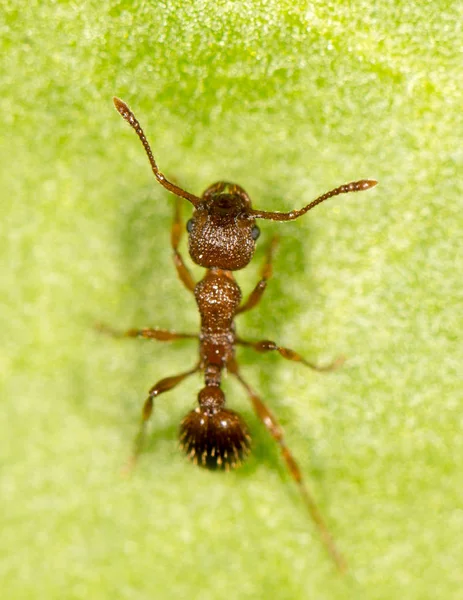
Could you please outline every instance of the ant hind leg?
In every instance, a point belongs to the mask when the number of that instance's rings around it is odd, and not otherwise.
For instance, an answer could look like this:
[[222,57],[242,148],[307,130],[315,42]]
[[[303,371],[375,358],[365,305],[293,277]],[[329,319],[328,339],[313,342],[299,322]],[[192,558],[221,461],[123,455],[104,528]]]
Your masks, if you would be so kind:
[[344,558],[338,549],[312,494],[310,490],[303,479],[301,471],[296,461],[291,452],[285,443],[283,430],[275,417],[266,405],[241,376],[235,363],[232,372],[244,388],[249,396],[256,414],[265,426],[273,438],[278,444],[290,475],[297,484],[302,497],[312,519],[318,530],[324,544],[340,572],[344,572],[347,568],[347,564]]
[[174,388],[189,376],[198,371],[199,367],[197,364],[193,369],[177,375],[164,378],[159,381],[150,389],[149,394],[143,406],[141,424],[138,432],[134,439],[133,452],[123,470],[124,474],[130,474],[134,467],[139,456],[142,451],[145,444],[147,425],[152,413],[154,404],[154,398],[165,392],[169,391]]

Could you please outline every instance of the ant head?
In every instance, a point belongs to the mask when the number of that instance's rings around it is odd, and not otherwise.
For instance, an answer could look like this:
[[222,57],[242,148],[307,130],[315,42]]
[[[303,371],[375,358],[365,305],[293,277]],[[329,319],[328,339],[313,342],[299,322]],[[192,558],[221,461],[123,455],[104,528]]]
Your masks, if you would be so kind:
[[238,185],[225,182],[218,182],[207,189],[197,204],[193,215],[187,224],[187,230],[189,234],[189,250],[192,260],[197,264],[203,267],[210,268],[214,267],[232,271],[244,268],[251,261],[255,248],[255,242],[259,236],[260,230],[255,224],[255,220],[251,215],[251,202],[245,191]]
[[261,232],[255,224],[255,218],[277,221],[290,221],[300,217],[319,204],[330,198],[342,194],[367,190],[376,185],[376,180],[361,180],[344,184],[327,192],[300,209],[282,213],[257,210],[252,209],[249,197],[240,186],[224,182],[217,183],[209,187],[200,198],[184,190],[168,180],[159,170],[146,137],[135,115],[121,99],[113,98],[117,110],[136,132],[148,156],[154,176],[163,187],[177,196],[188,200],[195,208],[193,216],[188,222],[187,227],[189,234],[189,251],[194,263],[207,268],[219,268],[232,271],[244,268],[250,261],[254,252],[256,240]]
[[199,392],[198,399],[200,406],[191,412],[183,419],[180,429],[180,445],[191,461],[200,466],[211,469],[220,469],[229,470],[240,465],[242,460],[249,454],[251,439],[243,419],[235,412],[224,408],[225,398],[221,388],[214,386],[207,386]]

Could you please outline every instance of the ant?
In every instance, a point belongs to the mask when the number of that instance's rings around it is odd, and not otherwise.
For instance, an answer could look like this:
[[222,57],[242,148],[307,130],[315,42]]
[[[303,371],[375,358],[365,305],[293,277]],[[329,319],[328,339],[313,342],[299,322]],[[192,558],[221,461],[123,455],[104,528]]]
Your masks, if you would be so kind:
[[232,272],[245,268],[252,259],[260,232],[255,219],[288,221],[297,219],[322,202],[340,194],[367,190],[378,183],[374,180],[361,180],[342,185],[320,196],[301,209],[288,212],[271,212],[253,209],[248,195],[240,185],[220,181],[208,187],[201,197],[189,193],[168,180],[159,170],[146,137],[136,117],[126,104],[118,98],[113,98],[116,109],[135,131],[144,147],[156,179],[169,192],[190,202],[194,208],[193,216],[187,222],[189,254],[194,263],[207,269],[204,278],[196,284],[178,249],[182,231],[179,200],[176,201],[171,236],[175,268],[182,283],[195,297],[201,320],[200,336],[155,328],[133,329],[121,333],[102,327],[107,332],[116,336],[170,341],[189,338],[199,340],[199,360],[193,368],[179,374],[161,379],[151,388],[143,407],[141,426],[134,442],[134,449],[130,464],[132,468],[143,448],[148,420],[152,414],[154,398],[174,388],[191,375],[199,371],[204,374],[205,385],[198,394],[198,407],[186,415],[180,426],[180,446],[190,460],[203,468],[228,470],[238,467],[250,452],[251,439],[245,423],[239,414],[225,407],[225,395],[221,388],[222,372],[229,371],[244,388],[256,413],[278,445],[291,476],[297,484],[307,508],[329,553],[340,571],[345,571],[347,564],[337,548],[312,494],[303,479],[300,468],[285,442],[283,431],[276,418],[257,394],[242,377],[235,356],[235,345],[245,346],[262,353],[276,351],[285,359],[301,363],[317,371],[333,370],[341,363],[342,359],[326,366],[319,366],[309,362],[294,351],[267,340],[255,342],[247,341],[237,335],[234,322],[235,317],[254,308],[261,299],[272,274],[272,259],[276,243],[275,237],[270,244],[259,281],[245,302]]

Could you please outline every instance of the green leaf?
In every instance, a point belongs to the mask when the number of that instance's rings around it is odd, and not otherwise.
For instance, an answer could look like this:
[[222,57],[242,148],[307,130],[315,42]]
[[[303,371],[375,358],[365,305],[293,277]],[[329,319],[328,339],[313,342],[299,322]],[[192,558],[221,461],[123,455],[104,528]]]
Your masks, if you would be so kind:
[[[28,3],[21,0],[3,7],[0,22],[2,134],[0,140],[2,194],[1,375],[3,401],[0,552],[2,597],[10,599],[165,598],[313,599],[456,598],[461,594],[463,457],[461,373],[462,169],[461,2],[291,2],[287,1],[59,2]],[[111,96],[123,97],[142,123],[162,172],[196,195],[218,179],[240,183],[261,210],[292,210],[341,183],[364,178],[377,178],[381,184],[370,192],[331,199],[297,222],[263,223],[255,261],[236,276],[246,295],[254,287],[271,235],[280,236],[272,281],[260,306],[238,321],[240,335],[249,339],[272,339],[322,364],[345,354],[347,363],[333,374],[318,374],[278,357],[238,351],[243,374],[282,422],[290,446],[351,569],[343,579],[337,574],[273,443],[240,388],[229,377],[224,383],[229,406],[244,415],[254,440],[254,453],[243,468],[231,474],[207,473],[189,464],[176,446],[179,421],[195,404],[201,380],[196,376],[157,401],[148,445],[132,478],[123,480],[119,472],[129,454],[147,390],[159,379],[185,370],[197,360],[197,345],[118,340],[98,334],[93,325],[103,322],[119,329],[147,325],[197,332],[198,318],[194,300],[177,280],[169,249],[173,199],[155,182],[139,140],[113,109]]]

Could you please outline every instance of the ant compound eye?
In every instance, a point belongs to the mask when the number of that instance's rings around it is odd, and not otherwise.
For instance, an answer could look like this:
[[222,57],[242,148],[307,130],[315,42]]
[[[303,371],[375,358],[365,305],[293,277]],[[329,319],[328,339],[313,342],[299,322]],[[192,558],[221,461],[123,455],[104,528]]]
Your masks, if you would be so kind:
[[260,230],[258,226],[253,226],[251,233],[252,238],[254,241],[258,239],[260,235]]
[[186,229],[189,234],[192,230],[193,226],[193,219],[189,219],[186,224]]

